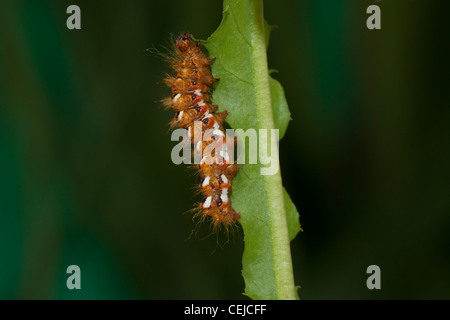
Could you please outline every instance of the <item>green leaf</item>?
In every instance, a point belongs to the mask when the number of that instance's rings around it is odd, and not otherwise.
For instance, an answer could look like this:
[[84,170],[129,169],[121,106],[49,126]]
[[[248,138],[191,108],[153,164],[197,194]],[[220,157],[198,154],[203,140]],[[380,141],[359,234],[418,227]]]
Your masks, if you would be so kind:
[[[282,86],[269,76],[266,52],[271,27],[263,20],[262,0],[239,1],[235,0],[224,0],[223,19],[219,27],[209,39],[203,42],[211,57],[215,57],[216,61],[212,66],[212,72],[215,77],[220,79],[215,88],[212,99],[213,103],[219,105],[219,110],[228,110],[227,122],[233,129],[279,129],[279,136],[283,137],[290,119],[290,115]],[[241,215],[240,222],[244,230],[245,238],[245,248],[242,261],[243,267],[242,272],[246,285],[245,294],[254,299],[298,299],[293,278],[290,243],[300,229],[297,212],[287,193],[283,190],[280,171],[272,175],[261,175],[262,163],[256,164],[241,164],[241,169],[233,181],[232,202],[233,206]],[[272,155],[273,164],[279,167],[278,151]],[[270,137],[270,145],[277,145],[276,137]]]
[[280,139],[283,138],[288,126],[289,122],[291,119],[290,113],[287,102],[285,97],[284,90],[280,83],[276,80],[271,77],[269,78],[270,84],[271,98],[272,102],[272,106],[274,118],[274,122],[275,128],[280,130],[279,134]]
[[302,231],[299,220],[299,214],[295,206],[286,190],[283,188],[285,206],[288,224],[289,238],[291,241],[295,238],[299,231]]
[[277,26],[273,25],[269,25],[269,24],[265,19],[264,21],[265,39],[266,51],[269,45],[270,35],[270,34],[273,29],[277,28]]

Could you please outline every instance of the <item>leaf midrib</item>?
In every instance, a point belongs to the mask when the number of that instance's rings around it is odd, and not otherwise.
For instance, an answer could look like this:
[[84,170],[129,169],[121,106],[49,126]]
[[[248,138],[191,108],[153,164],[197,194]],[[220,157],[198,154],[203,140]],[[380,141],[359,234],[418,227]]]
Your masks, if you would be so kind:
[[[269,220],[269,226],[271,237],[272,254],[271,259],[273,270],[275,285],[277,299],[296,299],[295,288],[293,285],[292,266],[290,255],[290,245],[282,187],[280,171],[273,176],[263,176],[264,190],[268,204]],[[270,130],[274,129],[274,125],[272,107],[270,90],[269,73],[267,65],[267,61],[264,28],[264,22],[262,12],[262,4],[261,0],[251,1],[255,7],[252,12],[255,13],[254,20],[250,22],[250,28],[254,29],[250,33],[253,37],[251,46],[252,58],[253,76],[257,114],[256,113],[258,127]],[[279,166],[279,159],[277,154],[275,159]],[[275,142],[270,134],[271,140],[271,146]],[[256,16],[261,12],[261,17]],[[283,241],[283,245],[279,244]]]

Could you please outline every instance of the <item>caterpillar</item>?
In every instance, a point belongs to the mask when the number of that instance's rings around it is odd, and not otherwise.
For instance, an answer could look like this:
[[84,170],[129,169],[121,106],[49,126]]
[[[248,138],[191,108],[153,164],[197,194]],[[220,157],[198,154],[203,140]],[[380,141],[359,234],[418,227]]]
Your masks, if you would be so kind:
[[[213,84],[220,80],[213,77],[210,70],[210,66],[215,60],[208,57],[201,51],[200,42],[193,40],[190,34],[182,33],[175,42],[175,51],[169,66],[178,74],[174,77],[168,75],[164,81],[172,90],[172,97],[162,100],[165,106],[174,110],[175,115],[169,126],[186,129],[188,136],[195,149],[203,154],[207,148],[211,149],[212,144],[226,147],[217,152],[211,153],[212,159],[204,155],[197,167],[201,180],[199,188],[202,195],[202,200],[194,209],[196,216],[203,219],[210,217],[214,227],[224,226],[228,227],[232,225],[240,218],[240,214],[232,208],[230,196],[233,176],[239,171],[238,165],[234,163],[226,148],[227,142],[223,124],[228,111],[216,112],[219,106],[211,104],[211,93]],[[193,127],[196,123],[201,125],[202,134],[208,130],[212,133],[207,141],[194,141],[194,130],[199,126]]]

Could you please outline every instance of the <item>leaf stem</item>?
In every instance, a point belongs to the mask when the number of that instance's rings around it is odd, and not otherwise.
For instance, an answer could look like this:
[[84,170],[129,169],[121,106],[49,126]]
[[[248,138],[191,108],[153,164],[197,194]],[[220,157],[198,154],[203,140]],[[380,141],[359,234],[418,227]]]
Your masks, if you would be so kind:
[[[270,224],[276,295],[277,299],[297,299],[296,289],[294,282],[288,228],[280,169],[276,174],[264,176],[264,182],[269,206]],[[274,126],[267,59],[264,27],[263,6],[262,0],[251,0],[250,9],[251,8],[249,26],[251,30],[251,42],[253,58],[255,94],[258,123],[260,128],[264,128],[269,130],[275,128]],[[270,146],[277,146],[278,142],[276,137],[271,134]],[[276,154],[271,156],[272,162],[276,162],[279,168],[278,149]]]

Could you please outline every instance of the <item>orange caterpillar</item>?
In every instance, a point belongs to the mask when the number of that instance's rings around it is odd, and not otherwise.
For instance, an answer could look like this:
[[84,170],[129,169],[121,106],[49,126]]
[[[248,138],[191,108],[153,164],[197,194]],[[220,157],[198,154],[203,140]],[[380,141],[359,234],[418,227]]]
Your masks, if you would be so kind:
[[[180,127],[188,130],[188,134],[191,139],[191,143],[194,143],[194,121],[201,121],[202,133],[209,129],[212,133],[211,138],[207,141],[196,142],[196,149],[201,150],[203,155],[204,150],[212,143],[221,143],[226,146],[226,136],[223,127],[223,123],[227,115],[227,111],[216,113],[218,106],[210,104],[210,90],[213,84],[218,80],[213,77],[210,70],[210,66],[216,59],[210,59],[200,50],[200,43],[192,40],[189,34],[183,33],[176,41],[176,54],[170,65],[177,73],[177,77],[166,77],[165,82],[172,90],[172,97],[164,100],[164,104],[175,111],[175,116],[171,123],[171,127]],[[202,202],[196,207],[197,215],[202,218],[211,217],[214,227],[221,225],[227,227],[233,225],[241,216],[232,208],[230,199],[231,183],[233,176],[238,172],[239,168],[230,157],[226,148],[222,151],[213,154],[216,161],[208,161],[207,156],[203,156],[198,168],[201,179],[200,189],[203,196]]]

